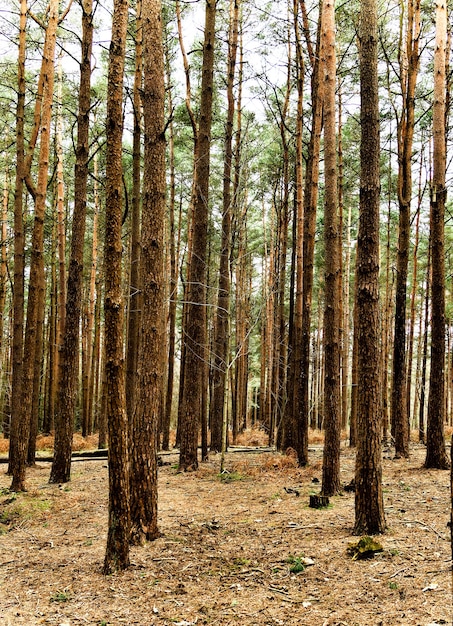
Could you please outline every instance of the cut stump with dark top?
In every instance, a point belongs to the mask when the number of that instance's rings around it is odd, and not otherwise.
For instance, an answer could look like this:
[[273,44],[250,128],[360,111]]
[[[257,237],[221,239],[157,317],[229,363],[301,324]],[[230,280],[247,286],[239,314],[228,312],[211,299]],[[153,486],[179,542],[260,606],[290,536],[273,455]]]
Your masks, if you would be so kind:
[[329,497],[320,495],[310,495],[309,498],[309,507],[318,509],[327,507],[329,504]]

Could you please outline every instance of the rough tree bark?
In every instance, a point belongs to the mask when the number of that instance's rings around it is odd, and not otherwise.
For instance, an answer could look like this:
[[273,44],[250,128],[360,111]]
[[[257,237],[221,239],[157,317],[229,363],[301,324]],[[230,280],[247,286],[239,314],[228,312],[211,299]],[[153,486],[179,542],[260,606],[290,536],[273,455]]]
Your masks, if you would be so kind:
[[127,568],[129,564],[130,514],[129,501],[128,442],[128,428],[125,393],[125,371],[123,347],[124,325],[124,302],[122,290],[122,240],[121,236],[123,195],[122,166],[123,100],[123,86],[128,15],[128,0],[115,0],[112,21],[112,34],[109,53],[106,128],[107,134],[106,179],[105,239],[104,254],[105,280],[104,310],[105,320],[105,377],[106,409],[109,443],[109,518],[107,543],[103,571],[105,575]]
[[340,315],[339,305],[340,295],[340,247],[337,198],[338,193],[337,180],[336,103],[336,64],[335,41],[335,10],[333,0],[324,0],[322,14],[323,23],[322,27],[324,62],[324,149],[325,175],[324,228],[325,256],[325,299],[324,322],[324,412],[325,442],[323,455],[322,494],[330,497],[340,490],[340,448],[341,424],[340,363],[339,337]]
[[222,428],[224,416],[225,398],[225,389],[228,366],[230,301],[230,270],[231,226],[231,207],[232,203],[231,188],[233,151],[232,146],[235,105],[234,98],[234,89],[235,71],[238,43],[238,31],[240,0],[230,0],[230,27],[228,47],[227,78],[227,114],[224,147],[223,194],[221,248],[219,270],[219,281],[215,329],[213,344],[214,358],[212,378],[213,396],[211,411],[211,436],[210,449],[220,452],[222,448]]
[[[22,374],[23,352],[24,306],[24,235],[23,212],[23,198],[25,171],[25,144],[24,131],[25,109],[25,95],[26,88],[25,79],[26,35],[27,11],[27,0],[21,0],[20,7],[18,56],[18,77],[16,115],[16,168],[14,206],[14,270],[13,311],[12,364],[11,399],[11,420],[9,434],[11,434],[14,428],[18,429],[20,422],[20,386]],[[19,452],[19,432],[17,432],[18,437],[10,443],[8,474],[12,473],[12,467],[15,462],[14,456]]]
[[392,430],[395,438],[395,458],[409,457],[409,428],[407,416],[406,374],[408,365],[406,358],[406,308],[408,267],[410,236],[410,216],[412,191],[412,155],[415,120],[415,90],[419,64],[420,10],[420,0],[412,0],[408,3],[406,31],[406,48],[400,51],[400,77],[403,100],[403,109],[398,125],[398,157],[399,161],[398,182],[399,220],[396,289],[393,356],[392,400],[391,409]]
[[166,187],[164,117],[165,94],[161,12],[161,0],[143,0],[144,83],[143,96],[144,128],[144,164],[140,267],[143,309],[141,317],[135,412],[132,427],[132,446],[130,488],[131,502],[131,538],[136,543],[152,540],[158,536],[157,519],[157,443],[163,384],[166,319],[164,273],[165,250],[164,245],[164,228],[166,211],[165,192]]
[[208,202],[209,194],[210,151],[212,113],[216,4],[215,0],[206,0],[200,109],[197,150],[195,155],[196,165],[193,210],[193,251],[190,261],[188,275],[189,284],[185,336],[187,346],[184,367],[185,378],[180,411],[180,453],[179,466],[182,471],[189,471],[198,468],[198,457],[197,452],[203,378],[203,370],[206,351],[206,262],[209,206]]
[[433,173],[430,194],[430,235],[432,271],[431,290],[432,319],[431,326],[431,365],[429,385],[425,468],[448,469],[449,462],[445,447],[444,434],[445,408],[445,236],[444,228],[445,206],[447,191],[445,182],[446,172],[446,57],[447,11],[445,0],[437,0],[436,5],[436,35],[434,61],[433,141]]
[[[12,422],[10,454],[10,469],[13,477],[11,491],[25,491],[25,469],[32,410],[33,384],[39,313],[39,309],[44,303],[43,293],[45,288],[43,248],[44,226],[44,218],[46,203],[49,160],[51,122],[55,68],[56,33],[59,20],[59,8],[57,0],[52,0],[48,9],[41,69],[37,90],[42,94],[42,99],[36,98],[34,125],[29,145],[28,161],[24,170],[30,192],[34,199],[35,205],[27,307],[27,318],[25,332],[25,344],[27,348],[27,359],[23,361],[20,395],[20,406],[14,415],[18,418]],[[30,171],[31,163],[38,134],[40,138],[40,143],[36,187],[31,178]]]
[[385,522],[382,487],[381,444],[381,409],[379,341],[380,335],[379,312],[379,201],[380,191],[379,160],[380,156],[377,57],[377,0],[362,0],[359,31],[361,112],[361,138],[360,209],[357,251],[357,326],[355,330],[358,340],[358,394],[357,417],[357,449],[355,479],[356,486],[355,499],[355,520],[354,533],[359,534],[373,534],[385,531]]
[[[312,108],[312,125],[307,156],[305,180],[304,211],[303,268],[303,298],[301,344],[301,356],[298,385],[299,386],[300,402],[297,443],[298,463],[305,466],[308,462],[308,431],[309,397],[310,341],[314,261],[314,253],[316,218],[318,194],[320,142],[322,127],[323,89],[320,79],[321,66],[320,57],[320,25],[323,15],[319,15],[319,21],[316,54],[307,42],[312,68],[311,90]],[[304,0],[300,0],[304,23],[306,20],[306,9]]]
[[142,103],[141,98],[143,70],[143,39],[142,0],[138,0],[135,9],[135,63],[133,97],[133,147],[131,221],[130,263],[129,278],[128,317],[126,359],[126,396],[128,419],[132,424],[135,407],[136,381],[136,374],[138,361],[140,320],[142,311],[140,275],[140,243],[141,185],[141,145]]
[[66,316],[59,359],[59,381],[57,407],[55,423],[55,443],[54,454],[49,483],[62,483],[70,481],[72,440],[77,393],[79,329],[82,301],[83,257],[86,217],[89,148],[89,135],[91,96],[91,57],[93,34],[93,21],[92,0],[85,0],[82,4],[82,39],[78,109],[76,157],[74,180],[74,205],[70,259],[67,280]]

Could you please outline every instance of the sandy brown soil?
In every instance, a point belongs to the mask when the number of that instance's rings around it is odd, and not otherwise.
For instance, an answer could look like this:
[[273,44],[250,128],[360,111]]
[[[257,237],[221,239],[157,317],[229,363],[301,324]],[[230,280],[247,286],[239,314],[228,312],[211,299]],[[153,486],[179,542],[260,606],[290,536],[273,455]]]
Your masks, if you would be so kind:
[[[131,549],[132,566],[127,572],[105,578],[101,574],[107,527],[107,465],[105,461],[74,462],[71,484],[60,487],[47,484],[50,465],[44,462],[28,472],[29,492],[12,499],[4,464],[0,469],[0,595],[0,624],[111,625],[280,625],[327,626],[428,625],[452,623],[451,566],[449,532],[449,473],[422,469],[424,450],[414,445],[410,461],[384,459],[384,483],[388,532],[380,538],[384,548],[374,559],[353,561],[346,551],[349,542],[358,541],[351,533],[354,517],[354,494],[347,492],[331,499],[331,508],[320,510],[308,508],[309,494],[318,492],[321,475],[321,447],[315,446],[310,453],[310,467],[298,470],[288,458],[270,454],[229,454],[225,465],[232,473],[229,482],[219,480],[219,457],[214,457],[195,474],[178,474],[173,464],[160,468],[159,483],[160,528],[163,536],[145,547]],[[348,484],[353,475],[354,455],[349,449],[342,450],[342,484]],[[291,573],[293,563],[306,557],[312,563],[299,573]],[[165,458],[175,465],[176,455]]]

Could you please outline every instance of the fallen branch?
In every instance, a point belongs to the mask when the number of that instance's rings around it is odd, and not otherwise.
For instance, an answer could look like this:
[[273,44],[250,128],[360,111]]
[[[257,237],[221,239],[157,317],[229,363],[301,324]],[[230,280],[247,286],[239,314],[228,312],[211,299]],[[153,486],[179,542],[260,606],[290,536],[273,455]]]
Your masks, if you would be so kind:
[[405,523],[415,523],[420,525],[430,530],[436,534],[440,539],[445,540],[446,540],[445,536],[441,534],[441,533],[431,526],[430,525],[418,520],[404,520]]

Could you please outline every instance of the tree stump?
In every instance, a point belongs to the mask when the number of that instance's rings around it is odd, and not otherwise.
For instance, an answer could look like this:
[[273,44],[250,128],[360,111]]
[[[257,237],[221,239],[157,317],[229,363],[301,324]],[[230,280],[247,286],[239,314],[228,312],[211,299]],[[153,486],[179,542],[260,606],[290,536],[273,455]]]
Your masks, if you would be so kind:
[[310,495],[309,498],[309,507],[318,509],[327,507],[329,503],[329,497],[320,495]]

